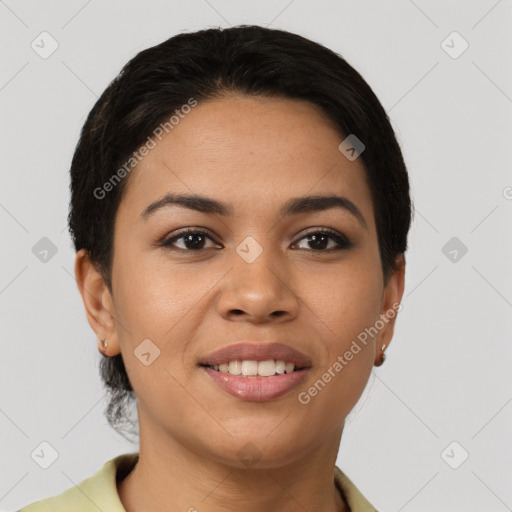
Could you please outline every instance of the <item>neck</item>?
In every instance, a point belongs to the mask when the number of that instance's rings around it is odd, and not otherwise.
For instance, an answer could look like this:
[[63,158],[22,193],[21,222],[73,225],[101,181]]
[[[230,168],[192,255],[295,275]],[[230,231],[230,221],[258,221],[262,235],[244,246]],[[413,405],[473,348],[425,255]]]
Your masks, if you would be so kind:
[[141,423],[139,460],[135,467],[124,480],[118,483],[118,492],[126,512],[140,512],[146,510],[157,512],[193,511],[224,512],[241,509],[245,512],[278,512],[304,510],[315,512],[349,512],[349,507],[333,482],[333,471],[342,431],[342,428],[308,453],[279,467],[258,468],[256,463],[253,467],[243,468],[209,459],[195,450],[177,442],[157,430],[143,429]]

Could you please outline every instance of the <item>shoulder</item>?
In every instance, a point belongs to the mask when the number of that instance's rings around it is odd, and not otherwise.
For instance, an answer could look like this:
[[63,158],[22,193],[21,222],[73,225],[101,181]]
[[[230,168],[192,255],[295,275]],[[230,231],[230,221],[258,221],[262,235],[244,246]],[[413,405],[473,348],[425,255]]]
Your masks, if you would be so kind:
[[336,484],[342,491],[350,507],[351,512],[378,512],[376,508],[367,500],[355,485],[336,465],[334,471],[334,480]]
[[138,453],[131,453],[117,456],[105,463],[97,473],[58,495],[37,501],[22,508],[17,512],[95,512],[102,510],[113,512],[125,512],[117,492],[117,485],[116,480],[121,474],[125,474],[131,470],[138,460]]

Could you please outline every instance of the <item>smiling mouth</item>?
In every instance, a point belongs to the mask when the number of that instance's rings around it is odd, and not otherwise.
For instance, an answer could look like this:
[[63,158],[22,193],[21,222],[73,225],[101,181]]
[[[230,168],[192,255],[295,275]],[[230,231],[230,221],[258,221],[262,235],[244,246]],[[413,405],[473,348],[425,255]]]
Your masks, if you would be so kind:
[[215,365],[200,365],[222,373],[242,377],[273,377],[286,374],[290,374],[304,369],[297,366],[293,363],[282,360],[274,360],[270,359],[265,361],[245,360],[235,360]]

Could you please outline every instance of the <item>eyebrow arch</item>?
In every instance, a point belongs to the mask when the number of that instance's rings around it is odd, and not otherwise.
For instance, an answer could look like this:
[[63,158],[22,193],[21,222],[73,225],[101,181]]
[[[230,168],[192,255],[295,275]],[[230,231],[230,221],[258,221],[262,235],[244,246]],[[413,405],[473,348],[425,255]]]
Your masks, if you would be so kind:
[[[314,212],[321,211],[337,207],[349,212],[368,230],[368,225],[363,215],[357,206],[346,197],[335,195],[311,195],[292,198],[285,203],[281,208],[279,213],[281,217],[295,215],[308,212]],[[167,206],[175,205],[205,213],[222,215],[223,216],[232,216],[234,211],[233,206],[207,197],[194,194],[189,195],[183,194],[172,194],[168,193],[162,198],[152,203],[143,210],[140,215],[141,220],[146,220],[157,211]]]

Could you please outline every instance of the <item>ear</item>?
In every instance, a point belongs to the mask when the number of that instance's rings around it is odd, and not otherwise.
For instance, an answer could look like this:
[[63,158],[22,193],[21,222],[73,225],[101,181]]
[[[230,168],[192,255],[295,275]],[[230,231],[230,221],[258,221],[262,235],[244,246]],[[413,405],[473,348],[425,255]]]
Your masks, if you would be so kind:
[[[117,332],[112,296],[102,276],[91,261],[87,252],[84,248],[77,252],[75,259],[75,275],[79,291],[81,295],[85,308],[87,318],[90,325],[98,338],[97,342],[98,350],[105,356],[112,356],[121,353]],[[102,338],[108,341],[107,350],[102,346],[101,342]]]
[[384,325],[376,337],[375,349],[376,355],[374,364],[382,363],[383,353],[382,347],[384,346],[384,350],[388,347],[392,339],[393,335],[396,318],[399,310],[404,290],[405,280],[405,256],[402,254],[395,259],[395,269],[390,277],[386,286],[383,292],[381,312],[379,318]]

